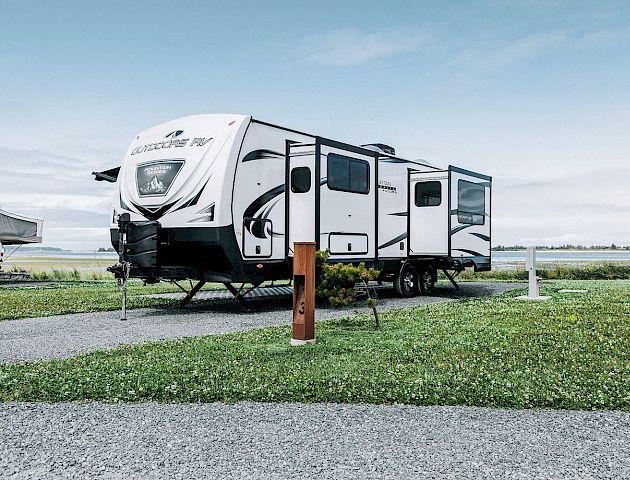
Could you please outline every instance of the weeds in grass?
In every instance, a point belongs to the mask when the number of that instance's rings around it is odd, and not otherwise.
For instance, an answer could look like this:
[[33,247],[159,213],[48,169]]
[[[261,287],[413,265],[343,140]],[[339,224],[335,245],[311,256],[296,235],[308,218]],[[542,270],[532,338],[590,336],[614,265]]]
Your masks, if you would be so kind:
[[[383,312],[381,330],[373,330],[368,314],[316,323],[318,343],[297,348],[289,346],[290,326],[230,334],[130,346],[46,362],[0,366],[0,401],[213,402],[257,401],[284,402],[395,403],[423,405],[462,405],[511,408],[630,409],[630,340],[627,315],[630,310],[630,281],[545,282],[541,293],[553,297],[548,302],[523,302],[514,298],[521,290],[494,297],[482,298]],[[587,294],[557,292],[560,288],[587,289]]]

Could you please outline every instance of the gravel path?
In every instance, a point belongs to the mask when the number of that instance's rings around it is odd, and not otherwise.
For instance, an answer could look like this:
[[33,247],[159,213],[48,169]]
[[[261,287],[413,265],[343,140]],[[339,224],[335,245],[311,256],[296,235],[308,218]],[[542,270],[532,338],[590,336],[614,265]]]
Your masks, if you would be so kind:
[[630,479],[630,414],[617,412],[515,411],[459,407],[429,407],[317,404],[259,404],[255,403],[180,405],[139,404],[133,405],[92,404],[0,404],[0,471],[3,478],[19,479],[72,478],[146,478],[183,479],[202,478],[277,479],[310,478],[335,479],[363,478],[484,479]]
[[[71,356],[84,351],[113,347],[124,344],[240,331],[274,325],[290,324],[291,320],[291,297],[252,299],[250,311],[245,312],[236,300],[217,300],[196,302],[185,309],[172,307],[130,310],[127,322],[120,322],[118,311],[77,314],[7,321],[0,322],[0,363],[12,363]],[[459,292],[450,286],[442,285],[436,288],[434,296],[399,299],[386,296],[380,300],[380,310],[443,302],[464,298],[491,295],[524,285],[509,283],[485,283],[463,283]],[[340,310],[327,308],[318,308],[315,315],[318,320],[339,317],[365,308]],[[383,297],[389,293],[379,292]]]

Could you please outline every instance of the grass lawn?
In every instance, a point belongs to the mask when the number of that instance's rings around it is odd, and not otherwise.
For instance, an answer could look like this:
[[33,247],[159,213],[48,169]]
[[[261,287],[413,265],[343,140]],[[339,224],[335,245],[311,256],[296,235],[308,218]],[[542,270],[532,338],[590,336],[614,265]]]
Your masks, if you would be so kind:
[[[270,401],[398,403],[425,405],[462,405],[517,408],[630,409],[630,281],[546,281],[541,293],[554,297],[548,302],[524,302],[512,298],[523,290],[492,297],[392,311],[381,314],[382,330],[375,331],[369,315],[317,323],[317,346],[289,347],[290,327],[277,327],[241,333],[130,346],[53,361],[0,366],[0,401],[70,401],[97,400],[109,402],[157,402]],[[558,294],[558,288],[587,288],[588,294]]]
[[[0,320],[5,320],[73,313],[115,310],[121,308],[121,293],[113,280],[96,282],[53,282],[44,285],[35,283],[31,286],[9,287],[0,288]],[[144,286],[141,281],[130,281],[128,288],[128,308],[135,308],[176,304],[178,300],[147,298],[143,296],[152,293],[181,292],[176,286],[166,283]],[[218,288],[217,284],[208,284],[204,289]]]

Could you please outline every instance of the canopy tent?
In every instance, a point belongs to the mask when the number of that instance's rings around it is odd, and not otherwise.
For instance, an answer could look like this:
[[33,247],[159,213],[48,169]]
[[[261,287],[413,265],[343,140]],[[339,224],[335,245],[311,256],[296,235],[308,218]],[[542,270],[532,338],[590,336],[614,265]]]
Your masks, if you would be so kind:
[[30,218],[0,210],[0,243],[6,245],[13,245],[31,243],[42,243],[42,232],[43,220]]

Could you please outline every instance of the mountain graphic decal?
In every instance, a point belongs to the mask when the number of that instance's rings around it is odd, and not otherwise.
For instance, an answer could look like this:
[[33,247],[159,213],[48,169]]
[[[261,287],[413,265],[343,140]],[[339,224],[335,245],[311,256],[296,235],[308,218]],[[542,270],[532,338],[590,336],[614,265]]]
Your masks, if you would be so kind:
[[165,193],[166,189],[163,182],[161,182],[155,175],[152,180],[144,187],[139,187],[141,194],[160,194]]
[[152,196],[164,196],[170,188],[174,180],[184,164],[184,160],[173,160],[169,161],[158,161],[146,163],[138,165],[136,172],[136,177],[138,193],[141,197]]

